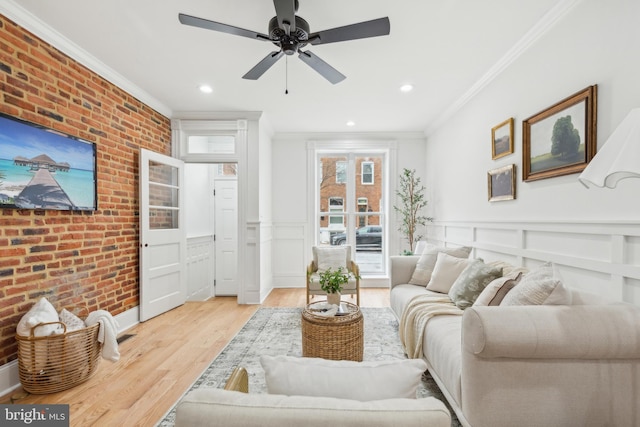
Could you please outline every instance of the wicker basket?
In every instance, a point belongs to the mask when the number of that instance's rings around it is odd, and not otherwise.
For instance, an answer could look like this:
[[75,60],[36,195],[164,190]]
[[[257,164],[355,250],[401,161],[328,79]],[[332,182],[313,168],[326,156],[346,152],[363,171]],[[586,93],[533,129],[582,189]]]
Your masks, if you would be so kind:
[[362,313],[356,305],[344,302],[349,308],[350,314],[341,316],[327,317],[316,315],[310,308],[313,304],[308,305],[302,312],[302,349],[303,357],[318,357],[333,360],[344,360],[363,361],[364,331]]
[[[34,394],[44,394],[57,392],[71,388],[87,380],[95,373],[101,355],[101,345],[97,339],[100,325],[97,323],[91,326],[78,330],[67,332],[65,324],[61,322],[42,323],[32,328],[29,337],[16,335],[16,339],[18,343],[18,364],[20,381],[25,391]],[[59,335],[43,336],[39,337],[35,336],[35,330],[39,327],[56,323],[62,325],[65,332]]]

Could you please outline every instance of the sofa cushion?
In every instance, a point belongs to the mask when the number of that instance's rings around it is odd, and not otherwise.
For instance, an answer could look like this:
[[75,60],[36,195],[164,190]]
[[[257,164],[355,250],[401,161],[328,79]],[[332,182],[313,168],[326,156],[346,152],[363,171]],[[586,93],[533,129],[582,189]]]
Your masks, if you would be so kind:
[[444,315],[439,315],[432,318],[427,322],[423,339],[423,349],[424,355],[429,365],[429,372],[435,377],[437,377],[444,387],[459,406],[462,401],[461,374],[462,360],[462,316]]
[[454,283],[459,276],[469,263],[469,259],[455,257],[442,252],[437,254],[437,260],[430,280],[427,285],[427,289],[435,292],[448,293]]
[[422,374],[428,368],[422,359],[414,359],[360,362],[327,360],[319,358],[305,358],[286,356],[264,356],[259,359],[264,370],[267,389],[270,394],[326,396],[364,401],[397,398],[416,398],[416,393]]
[[442,252],[455,257],[462,258],[468,258],[471,251],[471,247],[448,248],[427,244],[418,261],[409,283],[414,285],[427,286],[431,278],[437,259],[437,255]]
[[543,304],[556,305],[560,305],[571,304],[571,292],[563,284],[559,277],[555,274],[551,263],[546,263],[538,268],[524,275],[519,284],[507,293],[500,305],[539,305]]
[[[328,397],[289,396],[265,394],[255,394],[209,388],[201,388],[190,392],[182,398],[176,409],[175,427],[191,426],[266,427],[300,426],[313,427],[340,426],[362,427],[373,426],[391,426],[420,427],[424,426],[451,427],[451,417],[444,403],[434,397],[418,399],[393,399],[365,402],[347,399]],[[349,390],[359,389],[359,384],[350,384]]]
[[476,306],[496,306],[500,304],[506,295],[520,280],[522,276],[522,273],[518,273],[515,278],[508,276],[499,277],[488,284],[477,298],[473,305]]
[[502,268],[496,267],[492,267],[486,264],[481,259],[477,259],[469,262],[466,268],[463,270],[455,281],[448,293],[451,299],[459,309],[464,309],[471,306],[489,283],[502,276]]

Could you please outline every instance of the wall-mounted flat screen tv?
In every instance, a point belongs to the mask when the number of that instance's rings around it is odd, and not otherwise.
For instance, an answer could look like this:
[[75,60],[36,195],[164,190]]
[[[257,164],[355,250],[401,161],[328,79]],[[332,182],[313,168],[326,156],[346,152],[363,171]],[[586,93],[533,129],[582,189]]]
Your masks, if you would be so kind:
[[36,209],[86,211],[95,211],[97,207],[96,174],[96,145],[91,143],[54,130],[5,115],[0,113],[0,208]]

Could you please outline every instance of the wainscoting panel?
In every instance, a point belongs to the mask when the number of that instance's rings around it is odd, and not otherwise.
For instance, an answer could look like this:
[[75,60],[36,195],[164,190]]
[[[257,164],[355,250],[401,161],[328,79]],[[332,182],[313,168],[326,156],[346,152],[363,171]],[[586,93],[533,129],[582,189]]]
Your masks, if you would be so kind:
[[449,222],[440,221],[428,225],[427,240],[432,243],[448,246],[470,246],[474,248],[471,256],[482,258],[486,261],[503,260],[516,265],[534,268],[545,262],[554,262],[563,280],[568,286],[593,293],[609,299],[628,302],[640,306],[640,222],[582,222],[578,223],[562,222],[465,222],[461,221]]
[[214,270],[214,256],[213,235],[187,239],[187,301],[203,301],[209,298],[213,295]]
[[310,260],[311,252],[311,247],[306,244],[306,224],[300,223],[281,223],[273,226],[273,267],[274,287],[280,288],[295,287],[305,287],[305,275],[306,267]]

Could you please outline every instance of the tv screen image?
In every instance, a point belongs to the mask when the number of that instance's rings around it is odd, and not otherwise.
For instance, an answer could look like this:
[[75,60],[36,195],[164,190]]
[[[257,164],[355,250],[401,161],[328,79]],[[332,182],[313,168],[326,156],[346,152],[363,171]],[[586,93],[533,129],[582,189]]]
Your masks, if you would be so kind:
[[96,145],[92,143],[34,124],[5,115],[0,113],[0,208],[70,210],[93,211],[97,209],[96,181]]

